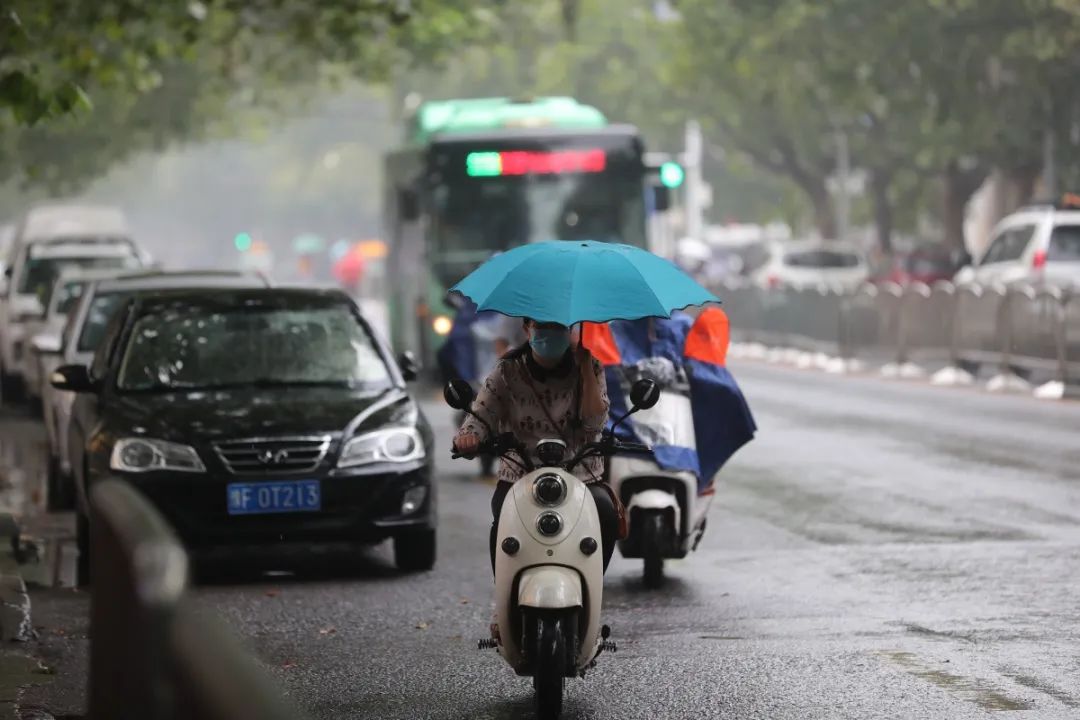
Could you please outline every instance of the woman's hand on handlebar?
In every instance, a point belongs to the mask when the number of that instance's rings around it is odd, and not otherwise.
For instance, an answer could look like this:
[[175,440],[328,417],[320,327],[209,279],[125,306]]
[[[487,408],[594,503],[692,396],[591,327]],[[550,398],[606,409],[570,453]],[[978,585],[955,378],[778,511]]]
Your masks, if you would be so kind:
[[466,457],[471,457],[475,456],[482,440],[474,433],[468,433],[457,437],[453,445],[453,450],[454,454]]

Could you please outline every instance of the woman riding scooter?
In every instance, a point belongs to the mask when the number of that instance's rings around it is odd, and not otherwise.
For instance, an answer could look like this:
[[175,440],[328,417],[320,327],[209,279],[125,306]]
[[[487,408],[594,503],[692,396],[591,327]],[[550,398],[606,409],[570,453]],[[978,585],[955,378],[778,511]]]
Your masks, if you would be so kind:
[[[526,448],[533,448],[542,439],[558,437],[565,443],[571,456],[588,443],[597,441],[605,425],[609,408],[604,369],[580,344],[572,349],[572,333],[569,328],[553,323],[539,323],[526,319],[523,324],[529,341],[511,351],[500,360],[484,381],[472,409],[496,432],[513,432]],[[595,501],[602,528],[603,557],[605,571],[615,546],[620,522],[615,499],[604,480],[603,458],[590,457],[574,473],[587,484]],[[525,471],[511,459],[502,460],[497,473],[498,483],[491,502],[493,517],[490,545],[491,560],[494,571],[496,526],[506,494]],[[454,445],[458,453],[473,454],[485,439],[487,432],[482,423],[468,416],[456,435]]]

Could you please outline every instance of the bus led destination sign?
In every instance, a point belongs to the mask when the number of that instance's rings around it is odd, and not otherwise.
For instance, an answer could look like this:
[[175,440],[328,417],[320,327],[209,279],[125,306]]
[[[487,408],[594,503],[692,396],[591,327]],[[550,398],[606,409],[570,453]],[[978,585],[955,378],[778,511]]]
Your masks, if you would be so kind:
[[543,175],[573,173],[602,173],[606,167],[606,152],[601,149],[585,149],[587,150],[534,151],[472,152],[466,156],[466,173],[472,177],[516,176],[534,174]]

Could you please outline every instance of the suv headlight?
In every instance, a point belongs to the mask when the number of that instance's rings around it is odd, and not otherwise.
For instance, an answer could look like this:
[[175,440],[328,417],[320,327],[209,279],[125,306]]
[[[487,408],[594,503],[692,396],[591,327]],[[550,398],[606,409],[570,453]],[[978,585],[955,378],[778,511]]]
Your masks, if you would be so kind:
[[190,446],[156,439],[138,438],[122,438],[115,443],[110,460],[110,469],[128,472],[146,472],[160,470],[168,470],[184,472],[205,472],[205,467],[196,450]]
[[410,462],[424,458],[426,453],[421,435],[413,428],[392,428],[376,431],[355,437],[347,441],[344,446],[337,464],[338,467],[352,467],[369,464],[389,462],[394,463]]

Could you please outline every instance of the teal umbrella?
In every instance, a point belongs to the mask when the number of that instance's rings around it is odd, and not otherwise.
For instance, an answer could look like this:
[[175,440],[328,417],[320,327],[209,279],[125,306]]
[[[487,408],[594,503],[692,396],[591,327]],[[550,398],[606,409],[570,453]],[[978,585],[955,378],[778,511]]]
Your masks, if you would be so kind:
[[541,322],[554,322],[566,326],[581,322],[605,322],[618,319],[632,320],[647,317],[669,317],[674,310],[720,300],[672,263],[645,250],[628,245],[590,241],[547,241],[522,246],[493,257],[450,289],[475,303],[479,311],[490,310],[517,317],[528,317]]

